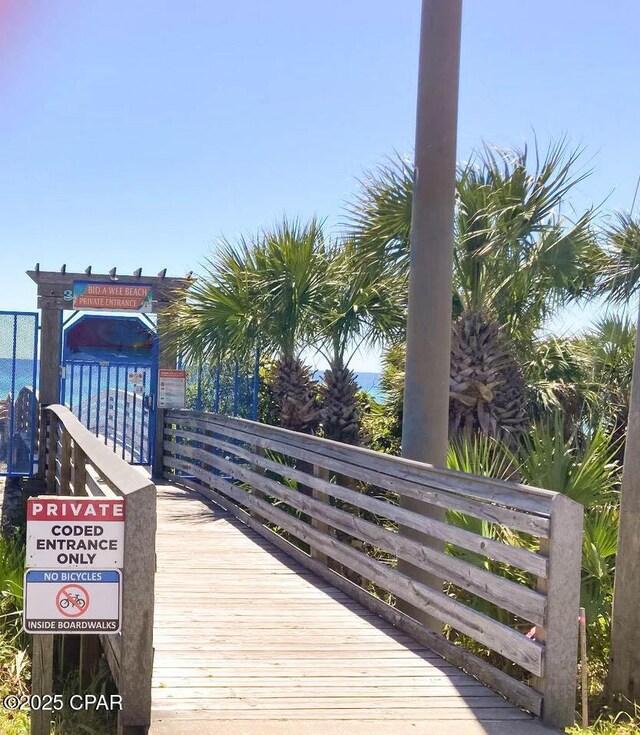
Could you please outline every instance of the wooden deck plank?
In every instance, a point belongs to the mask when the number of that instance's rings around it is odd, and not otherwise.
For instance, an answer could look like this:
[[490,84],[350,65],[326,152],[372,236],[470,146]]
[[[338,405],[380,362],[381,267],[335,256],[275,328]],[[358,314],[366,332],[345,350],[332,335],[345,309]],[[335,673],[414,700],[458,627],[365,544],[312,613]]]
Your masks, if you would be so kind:
[[477,733],[478,722],[533,722],[531,717],[352,600],[299,565],[255,533],[195,493],[166,485],[158,486],[157,576],[154,643],[153,718],[159,733],[166,722],[200,722],[199,733],[218,732],[218,722],[259,720],[264,733],[275,732],[282,721],[317,723],[303,732],[323,734],[325,721],[364,722],[385,721],[391,733],[412,722],[422,726],[433,722],[459,720],[456,733]]

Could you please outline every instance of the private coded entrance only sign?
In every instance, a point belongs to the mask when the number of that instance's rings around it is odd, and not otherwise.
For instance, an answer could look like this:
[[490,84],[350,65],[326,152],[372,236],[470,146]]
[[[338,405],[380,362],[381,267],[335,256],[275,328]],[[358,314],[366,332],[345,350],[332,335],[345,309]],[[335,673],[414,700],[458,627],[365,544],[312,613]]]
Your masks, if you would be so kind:
[[23,623],[25,632],[33,634],[60,633],[88,634],[95,633],[117,633],[120,629],[122,568],[124,564],[125,500],[120,498],[84,498],[52,496],[38,496],[27,501],[27,517],[26,570],[24,578],[24,606]]
[[123,499],[76,498],[43,496],[29,499],[27,506],[26,564],[28,568],[45,568],[66,567],[106,569],[123,567],[125,508]]

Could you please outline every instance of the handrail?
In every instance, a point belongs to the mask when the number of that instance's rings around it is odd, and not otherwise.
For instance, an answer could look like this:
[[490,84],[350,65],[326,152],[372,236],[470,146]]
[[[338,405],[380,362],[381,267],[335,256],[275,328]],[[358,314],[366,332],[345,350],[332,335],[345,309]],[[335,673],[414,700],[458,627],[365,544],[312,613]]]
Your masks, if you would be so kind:
[[[151,714],[151,686],[153,659],[153,628],[156,514],[156,488],[150,478],[128,464],[82,425],[68,408],[56,404],[43,408],[41,440],[45,442],[45,475],[49,492],[62,495],[103,497],[105,493],[98,483],[103,482],[115,495],[123,498],[125,504],[124,564],[122,572],[122,617],[121,634],[100,636],[105,655],[122,699],[122,707],[118,716],[118,732],[124,735],[136,735],[148,731]],[[82,663],[88,667],[95,662],[84,657]]]
[[117,494],[124,496],[154,485],[150,480],[116,454],[97,437],[88,430],[67,407],[59,404],[46,406],[46,411],[55,416],[65,426],[65,431],[73,442],[77,444],[84,454],[87,462],[91,463]]
[[[164,466],[168,477],[207,496],[321,576],[522,707],[542,716],[547,725],[563,726],[573,721],[574,711],[582,521],[582,507],[561,494],[517,484],[471,476],[246,420],[199,412],[166,411],[164,434]],[[527,675],[516,678],[434,632],[365,590],[373,588],[404,600],[513,663]],[[477,532],[478,523],[465,528],[424,516],[397,505],[395,498],[403,495],[447,508],[503,529],[509,528],[531,541],[529,549],[508,542],[503,532],[490,539]],[[402,573],[381,558],[393,561],[401,559],[440,578],[459,591],[454,598]],[[454,554],[424,546],[405,532],[409,529],[423,532],[460,551]],[[523,571],[505,577],[503,565]],[[473,608],[473,600],[486,600],[483,611]],[[359,482],[378,490],[361,492],[355,486]],[[476,562],[479,557],[491,561],[484,567]],[[526,636],[534,624],[535,639]],[[366,544],[375,554],[362,553]]]

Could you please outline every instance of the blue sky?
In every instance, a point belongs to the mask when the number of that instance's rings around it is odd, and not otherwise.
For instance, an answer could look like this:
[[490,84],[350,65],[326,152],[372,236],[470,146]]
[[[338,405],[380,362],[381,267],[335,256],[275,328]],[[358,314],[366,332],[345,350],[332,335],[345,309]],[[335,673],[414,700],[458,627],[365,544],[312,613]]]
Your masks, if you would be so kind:
[[[34,309],[35,287],[23,272],[39,261],[43,269],[83,270],[91,262],[96,273],[116,266],[124,274],[140,266],[149,274],[166,267],[173,276],[196,270],[219,235],[231,237],[272,223],[283,214],[306,217],[316,214],[336,226],[362,172],[393,152],[410,153],[413,147],[420,0],[326,0],[322,3],[293,0],[179,0],[0,0],[0,309]],[[573,144],[585,147],[584,163],[596,169],[574,198],[576,208],[607,199],[607,208],[629,208],[640,171],[638,78],[640,5],[634,0],[619,0],[608,7],[599,0],[465,0],[460,93],[459,159],[484,140],[503,145],[531,142],[534,129],[542,143],[565,133]],[[361,356],[354,366],[375,369],[375,356]],[[571,314],[561,324],[571,327]]]

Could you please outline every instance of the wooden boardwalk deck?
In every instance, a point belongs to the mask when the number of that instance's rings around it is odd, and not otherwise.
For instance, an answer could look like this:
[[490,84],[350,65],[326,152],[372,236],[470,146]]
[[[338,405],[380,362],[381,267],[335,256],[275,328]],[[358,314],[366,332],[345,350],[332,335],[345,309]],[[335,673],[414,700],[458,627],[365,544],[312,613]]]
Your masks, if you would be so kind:
[[324,735],[428,733],[466,735],[551,732],[500,697],[292,561],[258,535],[197,494],[167,485],[158,486],[157,566],[154,641],[155,649],[151,735],[202,733],[320,733]]

